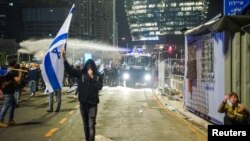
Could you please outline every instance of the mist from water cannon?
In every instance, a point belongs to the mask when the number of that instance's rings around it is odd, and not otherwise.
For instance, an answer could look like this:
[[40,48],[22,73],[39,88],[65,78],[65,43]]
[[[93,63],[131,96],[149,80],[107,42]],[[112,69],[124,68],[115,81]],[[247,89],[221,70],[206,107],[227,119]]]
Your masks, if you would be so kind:
[[[67,42],[67,47],[66,49],[67,57],[69,61],[70,62],[74,60],[78,60],[83,57],[85,53],[90,53],[94,56],[101,57],[99,58],[111,59],[120,60],[121,56],[120,53],[128,51],[126,48],[114,47],[106,43],[93,41],[88,41],[76,39],[68,39]],[[34,39],[31,39],[20,42],[20,47],[21,47],[18,51],[19,53],[30,54],[34,55],[34,59],[37,60],[41,61],[53,40],[54,39],[39,39],[41,40]]]

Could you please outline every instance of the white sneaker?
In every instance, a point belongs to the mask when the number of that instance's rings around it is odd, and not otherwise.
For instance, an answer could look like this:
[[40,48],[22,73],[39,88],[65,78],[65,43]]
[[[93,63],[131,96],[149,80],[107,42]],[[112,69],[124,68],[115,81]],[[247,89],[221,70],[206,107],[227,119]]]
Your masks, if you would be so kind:
[[31,93],[31,96],[34,96],[34,93]]

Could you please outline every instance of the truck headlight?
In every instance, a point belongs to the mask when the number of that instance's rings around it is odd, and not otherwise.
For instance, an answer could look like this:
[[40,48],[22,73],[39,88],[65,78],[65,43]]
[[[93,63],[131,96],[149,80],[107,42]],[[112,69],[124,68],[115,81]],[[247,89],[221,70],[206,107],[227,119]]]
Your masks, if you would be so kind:
[[144,79],[147,81],[151,80],[151,75],[149,74],[145,74]]
[[123,75],[123,79],[126,80],[130,79],[129,78],[129,74],[128,73],[124,73]]
[[127,70],[130,70],[130,66],[125,66],[126,71]]

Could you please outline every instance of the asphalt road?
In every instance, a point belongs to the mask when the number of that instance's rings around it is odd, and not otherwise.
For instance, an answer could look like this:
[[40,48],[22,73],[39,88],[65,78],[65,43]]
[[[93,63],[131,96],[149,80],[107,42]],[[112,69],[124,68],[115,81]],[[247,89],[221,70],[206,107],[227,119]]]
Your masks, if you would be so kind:
[[[205,133],[186,121],[184,118],[174,112],[167,110],[159,101],[153,93],[151,89],[145,89],[141,88],[134,89],[122,87],[112,87],[114,88],[104,87],[100,94],[100,103],[98,108],[96,130],[96,140],[99,141],[176,141],[206,141],[207,138]],[[83,125],[80,114],[78,101],[71,95],[64,93],[62,99],[62,110],[58,113],[47,113],[46,111],[48,107],[48,97],[41,93],[36,97],[31,97],[27,94],[23,94],[23,100],[20,107],[16,109],[15,118],[17,125],[0,129],[0,140],[3,141],[79,141],[84,141]],[[2,101],[0,101],[0,108],[2,105]]]

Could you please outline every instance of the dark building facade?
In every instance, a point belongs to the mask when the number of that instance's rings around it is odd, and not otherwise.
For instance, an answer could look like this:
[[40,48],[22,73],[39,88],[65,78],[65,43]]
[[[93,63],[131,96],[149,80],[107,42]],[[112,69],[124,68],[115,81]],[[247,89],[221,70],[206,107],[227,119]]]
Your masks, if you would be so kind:
[[[39,1],[22,0],[22,19],[23,25],[21,34],[22,34],[23,39],[34,38],[34,37],[47,38],[52,38],[56,35],[66,18],[71,7],[72,6],[68,3],[60,0],[49,0]],[[71,38],[77,38],[79,35],[76,29],[77,25],[77,22],[74,22],[73,17],[72,20],[69,33]]]
[[20,32],[22,21],[21,23],[20,9],[21,11],[19,3],[15,3],[9,0],[3,0],[1,1],[0,2],[0,65],[3,65],[6,61],[7,54],[12,54],[17,52],[18,46],[17,42],[20,38],[19,34]]
[[79,34],[80,38],[88,40],[96,40],[101,41],[112,44],[113,40],[113,0],[64,0],[70,2],[71,4],[75,3],[76,5],[76,18],[79,25],[77,29]]
[[[27,39],[36,37],[41,38],[45,38],[54,37],[60,28],[64,21],[66,17],[71,6],[69,3],[61,0],[45,0],[41,1],[25,0],[6,0],[0,3],[0,34],[2,38],[11,39],[15,39],[19,42]],[[70,29],[70,36],[77,37],[78,35],[76,31],[77,23],[72,22]]]
[[19,39],[20,36],[17,34],[20,33],[21,23],[22,25],[21,16],[21,8],[19,3],[17,2],[13,2],[9,0],[5,0],[0,2],[0,34],[2,39]]
[[[28,0],[4,0],[0,2],[0,61],[3,62],[7,60],[5,59],[11,55],[13,57],[17,56],[17,51],[19,48],[19,42],[32,38],[52,38],[56,35],[63,23],[68,14],[69,10],[72,5],[67,2],[60,0],[44,0],[40,1]],[[77,23],[72,21],[70,28],[70,37],[78,37],[79,34],[76,31]]]
[[76,11],[72,19],[70,29],[70,37],[82,39],[93,40],[98,40],[103,41],[109,43],[113,43],[113,0],[44,0],[40,1],[28,0],[5,0],[0,2],[0,34],[2,38],[10,38],[17,39],[17,42],[27,39],[35,37],[41,38],[48,37],[54,37],[57,32],[65,19],[68,13],[69,8],[75,3]]
[[3,39],[5,34],[6,20],[6,15],[7,13],[5,4],[7,3],[3,2],[0,2],[0,38]]

